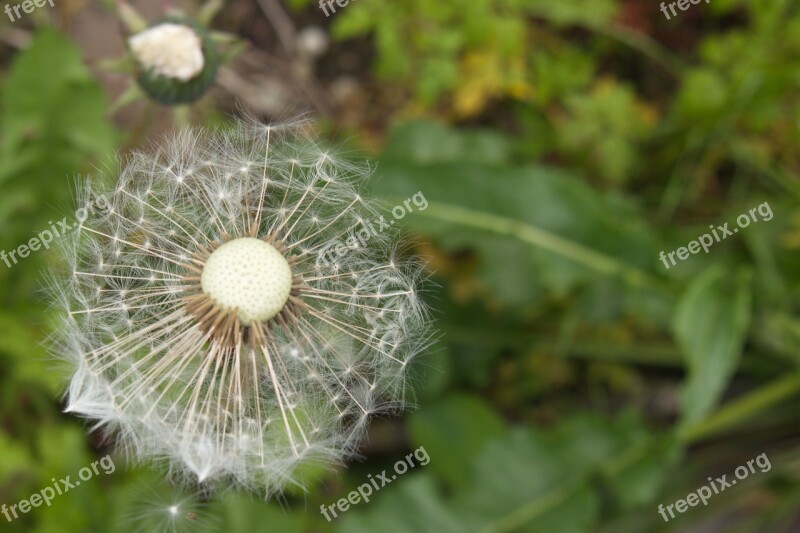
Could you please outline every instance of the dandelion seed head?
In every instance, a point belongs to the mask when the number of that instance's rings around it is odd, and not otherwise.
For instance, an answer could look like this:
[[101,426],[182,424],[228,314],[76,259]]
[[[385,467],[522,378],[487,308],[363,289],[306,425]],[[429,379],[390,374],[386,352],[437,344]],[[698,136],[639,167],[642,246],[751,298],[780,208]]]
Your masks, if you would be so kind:
[[81,232],[74,232],[60,242],[67,268],[51,282],[52,303],[64,312],[54,336],[53,352],[74,368],[67,396],[67,411],[84,417],[107,432],[132,459],[165,464],[171,477],[212,489],[239,486],[269,495],[289,485],[303,485],[296,472],[302,463],[340,463],[359,447],[369,416],[399,411],[403,405],[407,364],[430,343],[428,314],[416,290],[424,275],[419,263],[396,259],[391,230],[326,263],[318,259],[334,242],[345,242],[356,228],[354,221],[378,220],[381,215],[370,201],[357,193],[369,170],[320,149],[306,122],[267,125],[244,122],[226,132],[184,131],[146,153],[135,153],[127,161],[115,187],[108,191],[82,190],[83,197],[98,192],[109,198],[110,208],[102,215],[89,215]]

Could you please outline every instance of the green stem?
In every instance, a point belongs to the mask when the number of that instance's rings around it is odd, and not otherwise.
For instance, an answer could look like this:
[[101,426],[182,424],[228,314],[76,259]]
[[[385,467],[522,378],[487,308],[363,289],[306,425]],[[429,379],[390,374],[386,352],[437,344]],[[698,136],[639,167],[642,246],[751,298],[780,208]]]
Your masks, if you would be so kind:
[[506,532],[517,531],[524,527],[534,517],[544,513],[561,504],[565,501],[573,494],[575,489],[571,487],[565,487],[554,491],[541,498],[534,501],[518,509],[514,512],[491,524],[482,529],[480,533],[502,533]]
[[669,293],[669,288],[666,283],[636,268],[628,266],[613,258],[566,239],[516,220],[466,208],[439,203],[431,202],[428,209],[419,212],[421,215],[513,237],[521,241],[550,251],[584,265],[603,274],[616,275],[632,285],[643,288]]
[[680,431],[678,436],[681,441],[688,444],[698,441],[734,426],[754,416],[765,409],[774,405],[800,392],[800,374],[794,374],[774,381],[747,394],[742,397],[730,402],[700,423],[689,426]]
[[625,28],[618,27],[606,28],[591,24],[586,24],[582,26],[608,38],[615,40],[639,52],[659,64],[674,77],[680,79],[684,70],[684,65],[681,60],[667,49],[661,46],[658,42],[639,32]]

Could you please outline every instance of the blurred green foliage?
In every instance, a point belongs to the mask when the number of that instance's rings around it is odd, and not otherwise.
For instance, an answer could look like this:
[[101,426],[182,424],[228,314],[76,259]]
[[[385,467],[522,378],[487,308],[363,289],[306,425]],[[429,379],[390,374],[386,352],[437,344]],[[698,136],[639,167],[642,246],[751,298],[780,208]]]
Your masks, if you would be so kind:
[[[430,204],[402,221],[416,243],[411,251],[427,258],[438,284],[427,291],[441,333],[438,345],[415,365],[412,395],[419,408],[398,422],[382,452],[366,447],[366,463],[309,475],[308,493],[289,492],[281,502],[264,503],[239,493],[207,502],[174,489],[155,474],[115,456],[117,471],[86,483],[9,525],[14,530],[43,532],[144,530],[403,532],[600,531],[717,530],[735,515],[741,531],[790,531],[798,525],[800,454],[796,453],[800,354],[800,126],[800,11],[792,0],[717,0],[666,22],[654,3],[587,0],[410,0],[398,3],[361,0],[334,14],[331,31],[346,46],[356,37],[375,46],[373,72],[381,83],[409,94],[405,106],[393,117],[371,189],[393,205],[421,190]],[[106,98],[73,44],[55,31],[43,28],[3,73],[0,119],[0,249],[11,250],[72,211],[71,179],[107,162],[123,139],[106,118]],[[0,502],[11,504],[78,470],[108,451],[102,439],[59,410],[64,373],[41,346],[47,331],[46,311],[34,292],[49,255],[40,252],[9,269],[0,263],[0,346],[2,417],[0,428]],[[766,450],[774,467],[665,525],[656,510]],[[329,524],[318,512],[421,445],[431,458]],[[668,270],[657,258],[767,200],[775,218],[757,223]],[[168,508],[186,497],[201,511],[172,518]],[[317,4],[299,0],[291,4],[314,11]]]

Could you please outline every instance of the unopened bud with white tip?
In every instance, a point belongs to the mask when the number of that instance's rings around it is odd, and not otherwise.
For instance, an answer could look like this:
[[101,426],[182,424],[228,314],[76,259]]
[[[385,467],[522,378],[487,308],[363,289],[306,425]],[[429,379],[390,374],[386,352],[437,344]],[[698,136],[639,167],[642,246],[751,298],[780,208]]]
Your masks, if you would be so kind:
[[195,77],[203,70],[204,58],[201,39],[192,28],[184,25],[172,23],[164,23],[150,28],[132,36],[129,40],[129,46],[134,57],[144,69],[164,77],[183,81],[187,81]]

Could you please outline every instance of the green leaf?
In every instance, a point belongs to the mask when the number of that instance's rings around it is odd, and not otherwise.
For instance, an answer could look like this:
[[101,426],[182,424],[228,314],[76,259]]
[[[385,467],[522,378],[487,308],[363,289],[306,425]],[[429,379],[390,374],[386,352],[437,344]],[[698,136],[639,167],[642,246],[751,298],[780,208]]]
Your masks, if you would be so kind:
[[633,89],[614,80],[600,80],[588,93],[573,94],[566,99],[567,114],[557,127],[560,145],[576,160],[584,160],[593,173],[597,173],[614,182],[621,182],[629,178],[638,163],[639,153],[637,145],[647,137],[654,114],[639,100]]
[[223,517],[224,527],[216,530],[232,531],[239,532],[264,530],[266,524],[268,524],[268,530],[289,533],[302,533],[308,530],[310,519],[309,513],[303,512],[288,512],[274,504],[252,499],[244,496],[229,496],[224,499],[224,513]]
[[[420,531],[433,531],[451,533],[519,531],[523,530],[571,532],[586,531],[596,520],[598,501],[583,483],[582,472],[568,467],[568,458],[561,457],[556,447],[547,442],[545,438],[532,432],[518,430],[499,441],[490,444],[478,458],[473,469],[474,479],[471,488],[449,503],[444,502],[428,473],[413,476],[387,488],[374,508],[358,516],[348,516],[337,531],[349,533],[380,531],[387,533],[414,533]],[[431,464],[438,459],[431,455]]]
[[[479,254],[479,278],[498,300],[517,305],[531,305],[548,292],[560,296],[579,285],[606,275],[619,275],[638,285],[652,285],[653,281],[643,270],[653,265],[658,250],[647,224],[630,200],[597,192],[573,176],[546,167],[521,167],[496,163],[505,159],[502,142],[485,137],[479,142],[447,132],[435,125],[417,126],[399,130],[386,150],[387,157],[381,160],[373,188],[399,205],[419,190],[429,202],[428,207],[415,209],[404,220],[410,227],[433,239],[447,251],[476,250]],[[495,147],[481,152],[474,146]]]
[[673,328],[676,339],[686,356],[688,365],[688,375],[681,392],[682,415],[684,424],[701,420],[714,408],[736,368],[741,355],[744,341],[750,322],[751,295],[750,290],[750,274],[746,271],[740,271],[734,276],[719,267],[712,267],[692,282],[680,300],[674,317]]
[[713,70],[706,68],[689,71],[683,81],[682,86],[676,98],[675,109],[678,114],[695,122],[704,121],[718,120],[717,114],[724,110],[728,95],[729,85],[723,77]]
[[10,438],[4,431],[0,431],[0,486],[10,486],[18,484],[20,480],[14,479],[18,476],[23,476],[35,468],[35,462],[28,449],[20,443]]
[[[464,468],[470,471],[469,484],[454,488],[452,498],[443,497],[430,475],[435,464],[445,458],[430,452],[431,461],[425,471],[405,476],[375,496],[375,505],[360,514],[346,516],[337,531],[351,533],[378,531],[389,533],[407,533],[420,531],[471,532],[491,533],[529,531],[583,532],[597,530],[600,517],[601,491],[594,488],[598,480],[605,481],[625,506],[651,501],[675,457],[674,441],[648,431],[637,416],[628,415],[612,420],[590,416],[579,416],[566,421],[551,431],[517,429],[488,443]],[[460,436],[454,435],[450,444],[456,447]],[[643,490],[643,494],[633,495],[631,490]]]
[[[36,510],[37,531],[47,532],[66,531],[97,531],[107,518],[104,514],[93,512],[92,509],[108,508],[106,499],[109,495],[104,487],[121,473],[122,468],[116,468],[113,474],[106,474],[104,469],[98,467],[98,474],[92,473],[92,477],[85,481],[78,480],[79,470],[90,467],[95,458],[88,453],[85,433],[76,424],[43,425],[38,432],[39,470],[39,489],[53,484],[52,478],[59,480],[69,475],[74,483],[75,487],[57,496],[49,507],[43,506]],[[31,495],[27,494],[19,494],[19,498],[26,498]],[[122,467],[119,463],[114,467]]]
[[377,531],[385,533],[415,533],[433,531],[440,533],[463,533],[463,526],[459,523],[459,519],[448,510],[437,493],[436,484],[433,477],[426,473],[421,473],[401,482],[387,494],[382,493],[373,497],[374,504],[369,510],[360,514],[350,513],[342,517],[335,530],[340,533],[373,533]]
[[470,463],[476,454],[480,452],[486,443],[502,435],[505,431],[505,425],[501,418],[484,402],[476,398],[468,396],[449,397],[414,414],[409,421],[412,440],[417,446],[423,446],[432,459],[429,467],[454,486],[464,486],[469,480],[468,473],[463,466]]
[[588,471],[572,463],[572,459],[557,443],[538,433],[519,429],[502,440],[491,444],[479,457],[475,466],[475,480],[472,490],[455,503],[467,531],[498,532],[527,530],[570,532],[587,531],[596,522],[599,502],[586,484]]
[[404,123],[394,128],[391,133],[391,140],[382,157],[383,161],[393,160],[411,162],[424,165],[438,162],[469,161],[491,164],[508,163],[510,158],[510,143],[507,138],[495,132],[478,130],[474,131],[458,131],[448,128],[437,122],[426,120],[418,120]]
[[54,368],[54,362],[41,344],[37,337],[37,333],[23,317],[19,317],[4,313],[0,313],[0,338],[4,338],[4,343],[0,350],[0,354],[7,355],[10,360],[6,362],[13,377],[15,385],[23,385],[29,389],[31,382],[40,384],[53,395],[57,394],[63,385],[61,373]]
[[643,436],[640,456],[634,461],[623,461],[607,480],[622,508],[631,509],[652,503],[659,494],[670,471],[678,462],[681,457],[681,449],[676,440],[667,438],[653,441]]
[[[84,66],[79,51],[71,42],[50,29],[44,29],[37,32],[29,48],[16,57],[8,74],[3,93],[4,103],[0,120],[0,134],[4,140],[0,149],[0,178],[5,194],[13,194],[24,198],[27,191],[36,191],[37,203],[17,205],[17,213],[28,211],[25,231],[29,232],[33,223],[38,219],[46,221],[49,213],[42,213],[41,205],[53,204],[64,200],[71,187],[68,180],[85,169],[87,158],[100,155],[110,156],[115,152],[116,134],[105,117],[106,104],[102,89]],[[2,209],[0,222],[6,228],[6,222],[14,213],[8,209]],[[8,232],[4,232],[4,240],[9,238]]]

